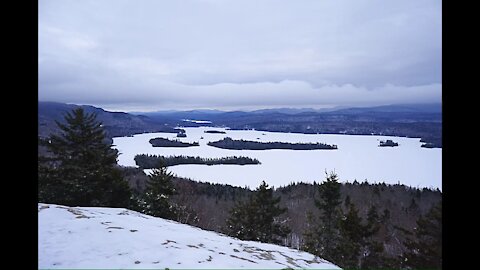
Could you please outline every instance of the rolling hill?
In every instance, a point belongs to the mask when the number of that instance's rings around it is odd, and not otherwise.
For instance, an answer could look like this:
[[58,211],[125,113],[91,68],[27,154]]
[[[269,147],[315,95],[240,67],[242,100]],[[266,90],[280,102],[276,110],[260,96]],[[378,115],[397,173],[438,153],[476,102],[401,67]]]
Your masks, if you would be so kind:
[[69,104],[53,102],[38,102],[38,136],[44,138],[49,136],[50,134],[58,132],[58,128],[55,122],[55,120],[62,122],[65,114],[75,108],[81,107],[88,113],[97,113],[97,119],[103,123],[108,137],[127,136],[139,133],[152,132],[176,132],[174,128],[165,123],[159,122],[146,116],[140,115],[134,115],[123,112],[110,112],[94,106]]

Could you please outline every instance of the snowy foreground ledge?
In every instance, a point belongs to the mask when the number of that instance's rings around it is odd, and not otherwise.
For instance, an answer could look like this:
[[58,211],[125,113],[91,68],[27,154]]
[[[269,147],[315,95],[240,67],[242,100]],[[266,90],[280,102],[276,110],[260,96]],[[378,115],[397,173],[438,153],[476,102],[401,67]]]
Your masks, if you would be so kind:
[[80,207],[71,207],[39,203],[38,207],[39,229],[39,269],[52,268],[143,268],[169,269],[202,268],[237,268],[272,269],[295,268],[328,269],[341,269],[336,266],[311,254],[281,246],[250,241],[243,241],[214,232],[202,230],[198,228],[120,208]]

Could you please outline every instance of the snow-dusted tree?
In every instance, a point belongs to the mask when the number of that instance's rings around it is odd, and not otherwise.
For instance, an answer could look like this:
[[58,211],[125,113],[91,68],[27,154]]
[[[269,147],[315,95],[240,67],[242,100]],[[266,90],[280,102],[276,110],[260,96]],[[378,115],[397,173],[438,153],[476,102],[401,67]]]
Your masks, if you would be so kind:
[[167,170],[165,166],[161,165],[157,168],[153,169],[146,184],[146,188],[143,196],[140,201],[140,206],[142,210],[145,214],[168,219],[175,219],[175,209],[173,205],[169,202],[171,196],[177,193],[173,185],[172,181],[173,175],[169,172]]
[[255,191],[249,201],[245,202],[239,202],[235,207],[230,210],[230,217],[226,220],[228,234],[243,240],[251,240],[277,244],[281,243],[283,238],[287,236],[291,229],[277,218],[288,210],[286,208],[282,208],[278,205],[280,201],[280,197],[276,198],[273,197],[273,189],[269,187],[264,180],[259,187]]
[[39,158],[39,201],[53,203],[76,206],[104,206],[125,207],[129,205],[131,193],[128,185],[117,165],[118,152],[112,148],[111,144],[106,142],[105,134],[101,123],[96,120],[96,114],[86,114],[83,109],[80,107],[65,115],[65,124],[56,122],[61,131],[61,135],[52,135],[45,145],[52,156]]

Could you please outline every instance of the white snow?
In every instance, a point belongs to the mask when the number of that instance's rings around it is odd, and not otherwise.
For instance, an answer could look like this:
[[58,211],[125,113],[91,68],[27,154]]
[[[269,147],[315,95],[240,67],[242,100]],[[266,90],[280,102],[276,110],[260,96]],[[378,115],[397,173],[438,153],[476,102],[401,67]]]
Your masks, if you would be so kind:
[[281,246],[250,241],[243,241],[217,233],[203,230],[198,228],[120,208],[80,207],[69,207],[58,205],[38,203],[39,230],[38,247],[39,269],[66,268],[85,268],[106,269],[132,268],[143,269],[154,268],[158,269],[213,268],[237,268],[264,269],[273,268],[277,269],[288,268],[340,269],[338,267],[311,254]]
[[[174,133],[153,133],[141,134],[130,137],[121,137],[113,138],[115,147],[119,150],[120,154],[118,164],[126,166],[136,166],[134,159],[135,154],[182,155],[207,157],[246,156],[257,159],[263,164],[257,165],[217,165],[213,166],[199,165],[180,165],[169,167],[170,171],[179,176],[199,181],[228,184],[236,186],[248,186],[255,189],[264,179],[271,186],[281,186],[300,181],[310,183],[314,181],[321,182],[325,179],[325,172],[336,171],[341,181],[354,181],[383,182],[391,184],[401,183],[409,186],[421,188],[425,187],[442,189],[442,149],[437,148],[431,149],[423,148],[419,138],[408,138],[400,137],[324,134],[304,134],[269,132],[249,130],[234,131],[223,128],[199,127],[197,128],[185,128],[187,137],[178,139]],[[338,150],[230,150],[217,148],[206,145],[210,141],[220,140],[225,137],[266,142],[270,141],[293,142],[318,142],[338,145]],[[172,148],[152,147],[148,140],[156,137],[161,137],[180,140],[186,142],[196,141],[200,143],[198,147]],[[389,139],[399,143],[399,147],[378,147],[379,141]],[[227,134],[203,133],[207,130],[222,130]]]

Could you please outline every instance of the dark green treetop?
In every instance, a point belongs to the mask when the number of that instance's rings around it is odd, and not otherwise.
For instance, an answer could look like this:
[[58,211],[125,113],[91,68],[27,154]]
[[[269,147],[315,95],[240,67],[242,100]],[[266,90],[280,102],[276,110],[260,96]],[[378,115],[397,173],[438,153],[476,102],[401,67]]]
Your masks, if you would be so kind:
[[442,204],[439,203],[431,208],[428,213],[417,220],[417,225],[414,231],[415,239],[409,238],[404,245],[409,249],[404,256],[404,262],[405,266],[416,269],[442,269]]
[[313,254],[315,254],[327,260],[334,261],[338,254],[336,251],[340,238],[339,223],[341,215],[341,208],[340,189],[341,185],[338,181],[338,176],[333,172],[326,175],[326,180],[318,186],[319,199],[315,199],[315,204],[322,214],[318,220],[311,216],[309,222],[311,226],[304,234],[306,240],[304,244],[303,249]]
[[175,195],[176,191],[172,182],[173,175],[169,172],[168,172],[166,167],[161,164],[157,168],[153,169],[151,174],[149,176],[146,184],[146,188],[140,203],[141,208],[143,213],[157,217],[169,219],[175,219],[175,207],[169,203],[171,196]]
[[65,124],[56,122],[61,130],[61,135],[52,135],[46,144],[47,149],[51,153],[51,157],[39,157],[39,201],[75,206],[99,206],[128,207],[131,195],[129,187],[117,165],[118,152],[112,148],[112,144],[108,143],[101,123],[97,121],[95,114],[86,114],[83,109],[80,107],[65,115]]
[[278,218],[281,214],[285,213],[288,209],[279,207],[280,197],[273,198],[273,188],[269,188],[264,180],[259,187],[255,191],[249,201],[243,202],[237,202],[236,206],[230,210],[230,216],[226,221],[228,234],[243,240],[251,240],[270,243],[274,243],[278,244],[282,242],[282,238],[286,237],[290,231],[287,225],[281,222]]

